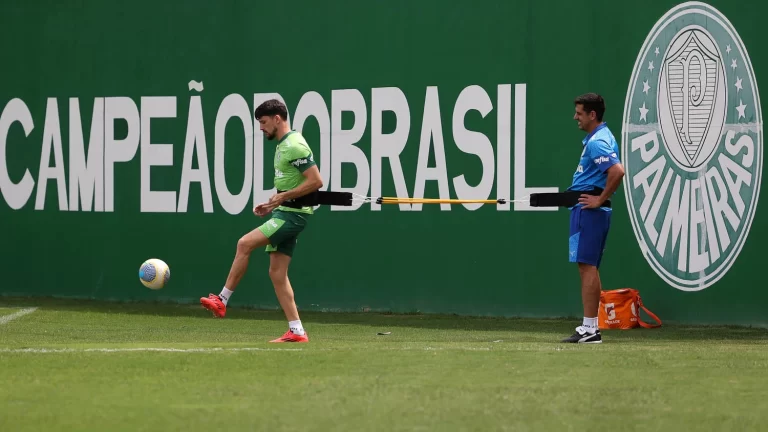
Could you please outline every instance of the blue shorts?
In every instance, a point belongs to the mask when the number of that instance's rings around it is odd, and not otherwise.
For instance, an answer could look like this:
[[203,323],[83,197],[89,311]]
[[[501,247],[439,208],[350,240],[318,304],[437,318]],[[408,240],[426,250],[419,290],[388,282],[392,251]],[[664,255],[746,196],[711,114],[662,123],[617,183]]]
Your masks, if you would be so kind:
[[610,226],[610,222],[612,211],[608,211],[600,209],[584,209],[580,206],[571,209],[570,224],[569,251],[569,262],[576,262],[589,264],[599,268],[606,242]]

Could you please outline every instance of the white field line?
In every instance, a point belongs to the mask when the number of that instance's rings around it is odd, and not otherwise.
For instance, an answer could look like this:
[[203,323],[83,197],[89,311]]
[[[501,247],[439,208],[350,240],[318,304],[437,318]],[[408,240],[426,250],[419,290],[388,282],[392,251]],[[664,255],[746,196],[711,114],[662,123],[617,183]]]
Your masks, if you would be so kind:
[[302,351],[302,349],[258,348],[251,348],[247,347],[239,348],[173,348],[151,347],[138,347],[136,348],[86,348],[82,349],[68,348],[38,348],[0,349],[0,353],[32,353],[36,354],[59,353],[78,353],[91,352],[110,353],[133,352],[164,352],[187,353],[203,353],[214,352],[237,351]]
[[31,308],[27,308],[11,314],[2,316],[0,318],[0,325],[4,325],[11,321],[31,313],[37,310],[37,307],[33,307]]
[[[329,347],[305,349],[301,348],[278,348],[244,347],[223,348],[219,347],[182,348],[162,347],[106,348],[0,348],[0,354],[7,353],[32,354],[83,353],[118,353],[145,352],[185,353],[257,352],[332,352],[353,352],[360,351],[347,347],[334,348]],[[548,344],[544,346],[532,346],[528,343],[496,344],[492,346],[451,346],[445,347],[423,346],[395,346],[367,347],[362,351],[415,351],[438,352],[510,352],[514,351],[537,352],[576,352],[587,349],[600,349],[600,345],[569,344],[561,346],[557,344]],[[660,351],[669,352],[670,348],[667,344],[656,345],[650,344],[643,347],[643,351]],[[763,344],[740,344],[739,347],[752,348],[763,350]],[[628,351],[627,346],[617,346],[619,351]],[[712,345],[702,348],[707,350],[712,349]],[[630,352],[635,348],[629,348]]]
[[[221,348],[216,347],[206,348],[177,348],[155,347],[138,347],[134,348],[0,348],[0,353],[20,353],[43,354],[68,353],[86,353],[90,352],[103,353],[149,352],[195,353],[231,352],[258,351],[305,351],[301,348],[265,348],[255,347]],[[387,347],[382,350],[407,351],[491,351],[491,348],[481,347],[454,347],[446,348],[424,347],[416,347],[412,348],[406,347],[395,348],[391,347]],[[313,351],[348,351],[345,349],[320,348],[310,350]]]

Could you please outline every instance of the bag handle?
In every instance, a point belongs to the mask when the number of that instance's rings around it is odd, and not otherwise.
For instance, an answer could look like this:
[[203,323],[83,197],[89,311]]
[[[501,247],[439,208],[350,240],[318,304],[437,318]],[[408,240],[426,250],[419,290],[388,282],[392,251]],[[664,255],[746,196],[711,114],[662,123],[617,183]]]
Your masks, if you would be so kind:
[[638,322],[642,328],[657,328],[662,325],[662,321],[658,317],[658,316],[653,313],[644,306],[641,299],[638,294],[638,306],[650,316],[654,320],[659,324],[649,324],[643,321],[638,310]]

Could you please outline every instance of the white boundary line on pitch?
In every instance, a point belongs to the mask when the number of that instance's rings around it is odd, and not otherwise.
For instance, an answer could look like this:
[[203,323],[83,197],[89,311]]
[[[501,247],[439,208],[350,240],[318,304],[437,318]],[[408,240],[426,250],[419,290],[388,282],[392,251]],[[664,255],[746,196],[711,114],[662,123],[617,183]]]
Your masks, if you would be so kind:
[[[206,348],[177,348],[155,347],[139,347],[135,348],[0,348],[0,353],[19,353],[42,354],[69,353],[86,353],[90,352],[101,353],[151,352],[194,353],[231,352],[264,351],[305,351],[301,348],[263,348],[257,347],[223,348],[216,347]],[[416,347],[412,348],[405,347],[401,348],[383,348],[384,350],[407,351],[491,351],[491,348],[481,347],[456,347],[446,348],[424,347]],[[311,351],[348,351],[347,349],[319,348]]]
[[132,352],[156,352],[199,353],[233,351],[302,351],[302,348],[292,349],[247,347],[239,348],[164,348],[140,347],[138,348],[86,348],[82,349],[68,348],[38,348],[0,349],[0,353],[33,353],[37,354],[56,353],[73,353],[94,352],[109,353]]
[[33,307],[31,308],[26,308],[14,313],[8,315],[0,316],[0,325],[4,325],[11,321],[31,313],[37,310],[37,307]]

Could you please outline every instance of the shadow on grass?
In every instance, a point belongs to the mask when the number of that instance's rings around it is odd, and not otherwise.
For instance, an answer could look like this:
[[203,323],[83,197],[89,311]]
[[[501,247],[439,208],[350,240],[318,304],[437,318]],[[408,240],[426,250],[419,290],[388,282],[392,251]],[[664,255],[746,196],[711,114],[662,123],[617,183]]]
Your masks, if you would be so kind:
[[[519,318],[466,316],[450,314],[405,314],[370,312],[333,312],[301,311],[302,319],[306,323],[336,325],[358,325],[375,327],[381,331],[390,331],[397,328],[421,328],[426,329],[494,332],[519,332],[554,333],[566,336],[573,332],[573,328],[580,323],[580,318]],[[0,307],[22,308],[27,307],[37,307],[43,310],[67,311],[88,313],[121,314],[132,314],[148,316],[183,317],[215,319],[197,303],[180,303],[173,301],[131,301],[119,300],[111,301],[73,298],[0,296]],[[723,341],[768,342],[768,329],[742,326],[684,325],[666,324],[661,328],[654,329],[610,330],[603,333],[614,343],[632,343],[657,340],[662,341],[678,340],[683,341]],[[229,307],[225,320],[276,321],[284,321],[285,317],[280,309],[263,309],[247,307]]]

